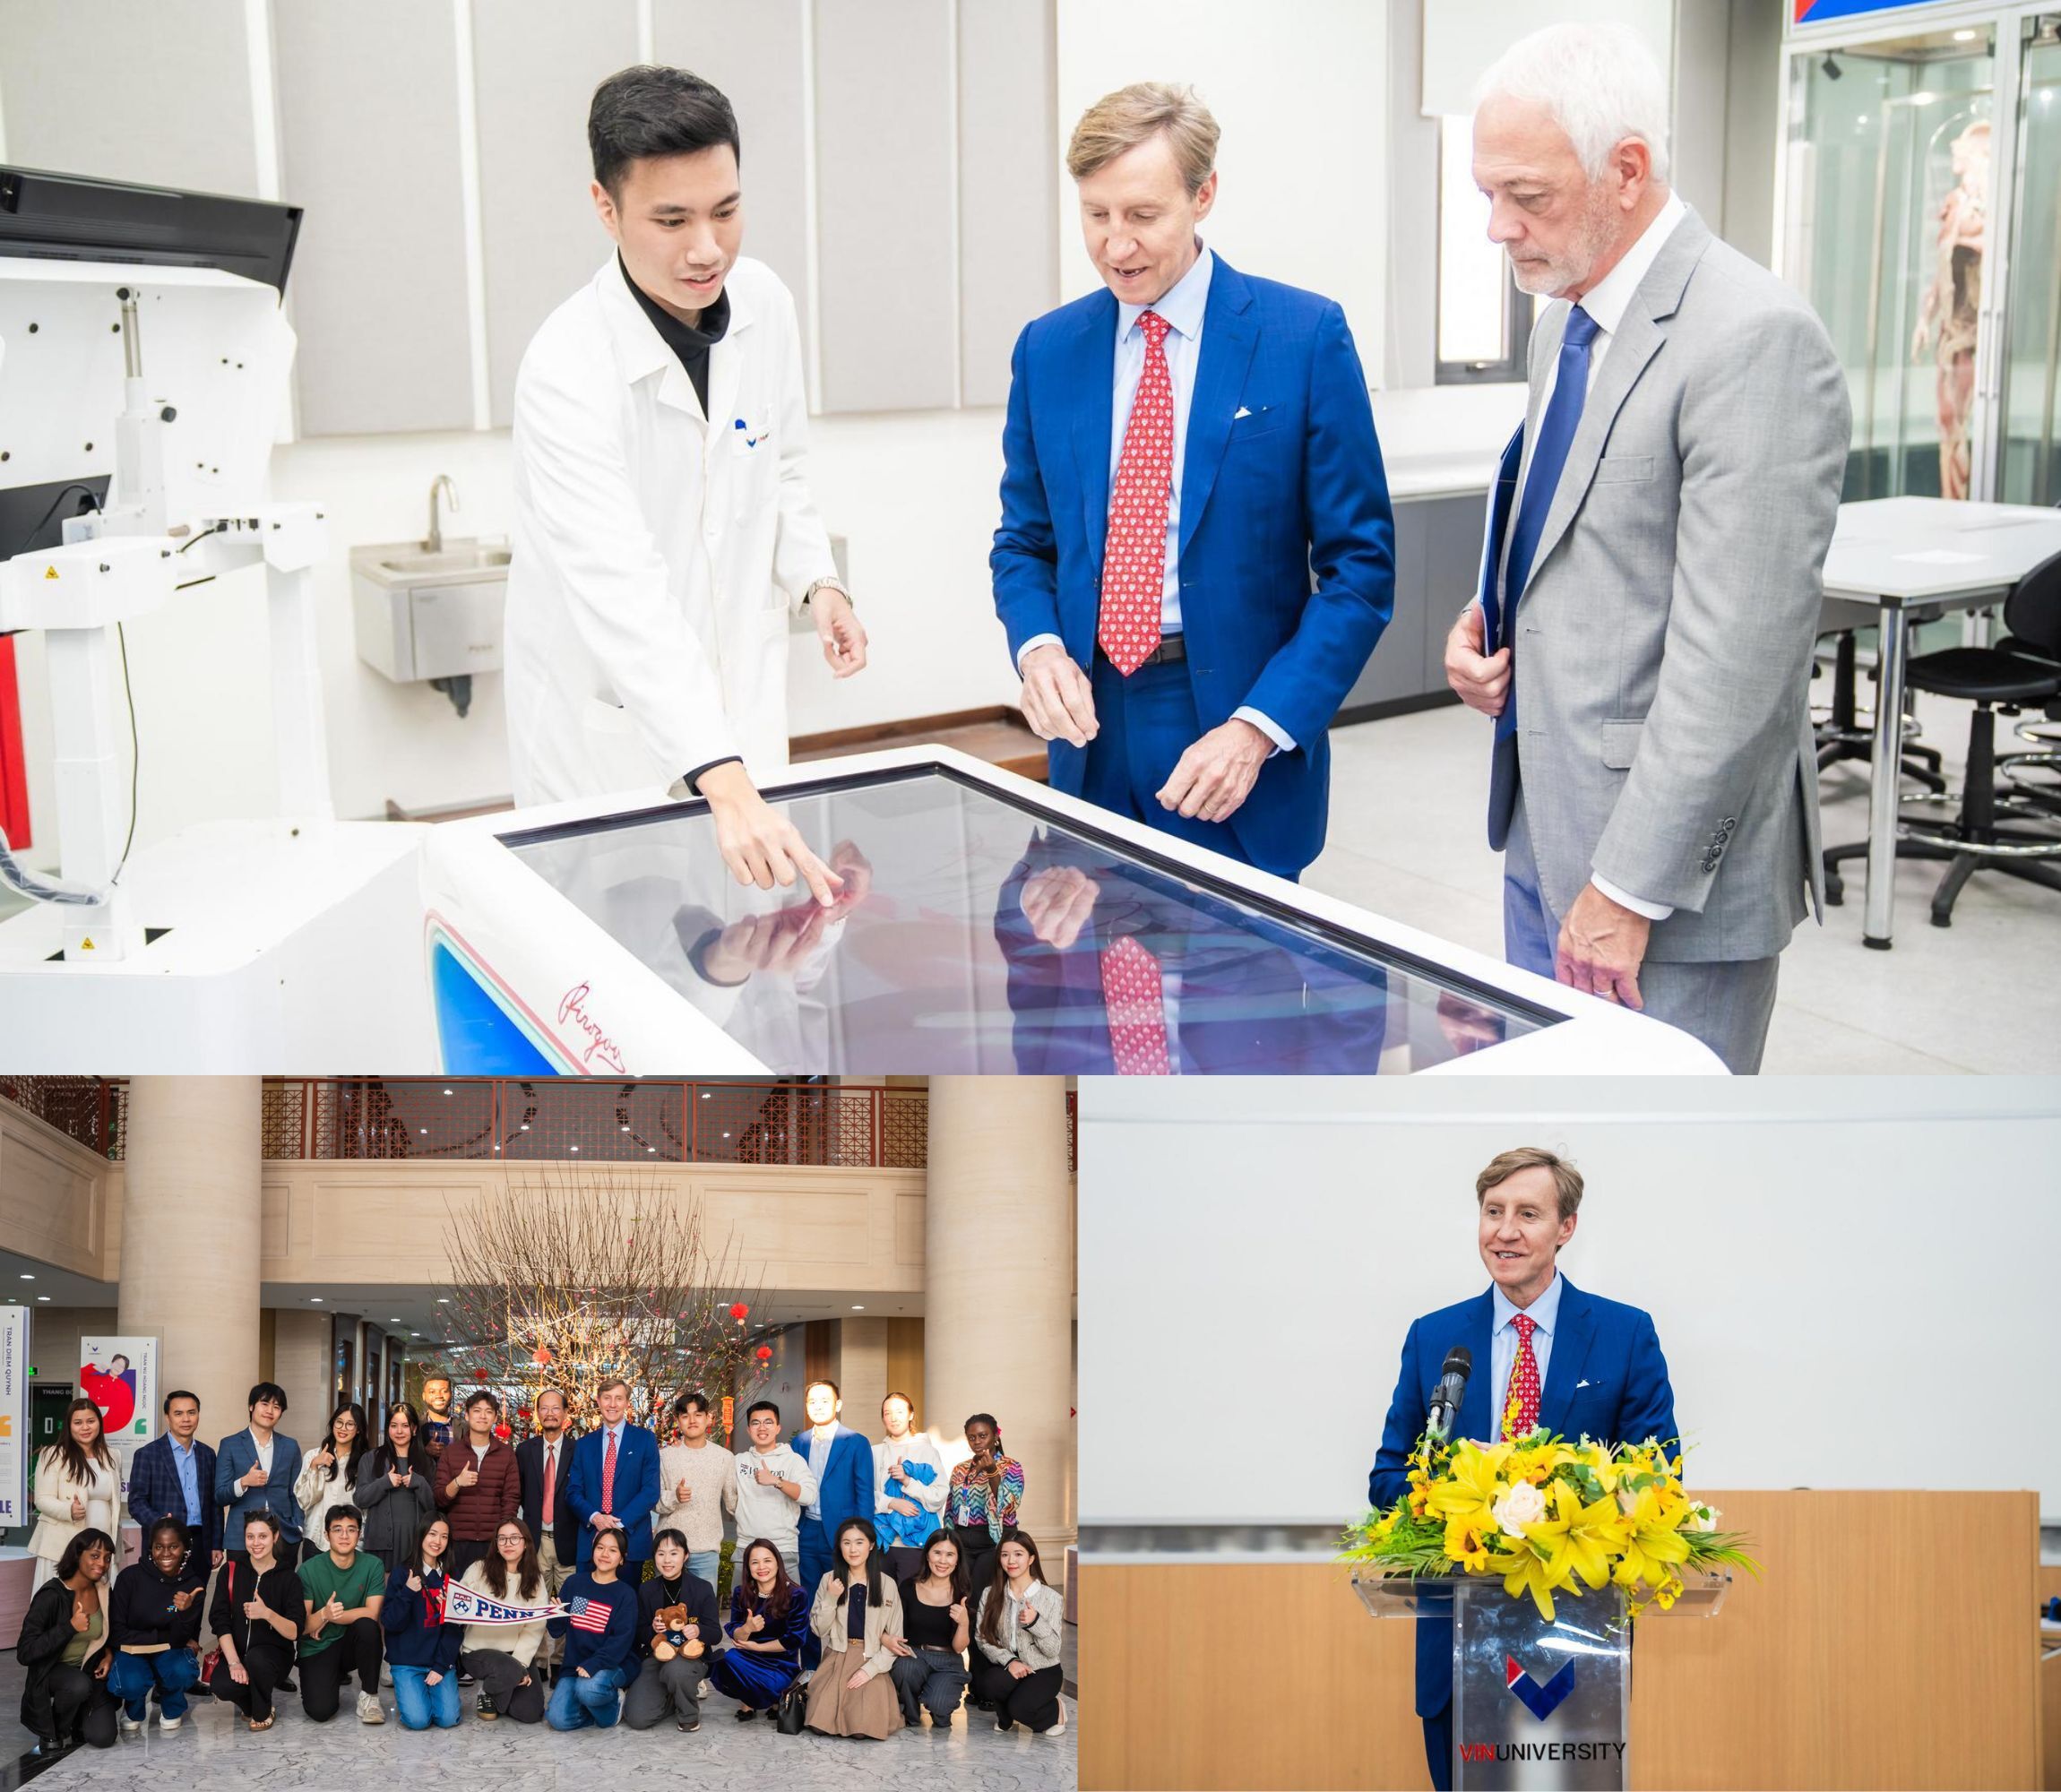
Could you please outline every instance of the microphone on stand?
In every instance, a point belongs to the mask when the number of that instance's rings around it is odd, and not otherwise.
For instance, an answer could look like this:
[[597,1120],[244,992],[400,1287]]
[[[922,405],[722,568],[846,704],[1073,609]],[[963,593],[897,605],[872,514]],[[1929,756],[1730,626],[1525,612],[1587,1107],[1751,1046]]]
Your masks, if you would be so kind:
[[1425,1428],[1427,1436],[1440,1443],[1449,1441],[1471,1371],[1471,1352],[1464,1346],[1455,1346],[1450,1349],[1443,1364],[1441,1377],[1429,1406]]

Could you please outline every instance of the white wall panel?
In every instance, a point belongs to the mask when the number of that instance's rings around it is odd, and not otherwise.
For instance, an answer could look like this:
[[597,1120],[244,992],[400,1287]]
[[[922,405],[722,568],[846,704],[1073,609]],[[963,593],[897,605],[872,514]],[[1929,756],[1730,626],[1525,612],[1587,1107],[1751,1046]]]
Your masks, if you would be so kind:
[[[1715,1085],[1593,1079],[1572,1085],[1515,1078],[1459,1088],[1288,1078],[1132,1089],[1109,1079],[1082,1082],[1080,1195],[1082,1521],[1344,1522],[1359,1513],[1409,1323],[1488,1287],[1475,1245],[1474,1176],[1498,1151],[1532,1142],[1572,1156],[1588,1180],[1577,1232],[1560,1262],[1576,1286],[1653,1314],[1697,1483],[1732,1487],[1944,1487],[1963,1486],[1970,1460],[1987,1487],[2038,1487],[2048,1514],[2061,1514],[2061,1430],[2051,1422],[2052,1266],[2061,1251],[2061,1219],[2041,1170],[2061,1160],[2061,1095],[2052,1079],[1818,1079]],[[1173,1390],[1171,1412],[1222,1433],[1205,1472],[1178,1478],[1137,1472],[1143,1387]]]
[[612,249],[591,198],[591,162],[585,127],[593,90],[605,77],[636,61],[635,0],[587,0],[575,11],[554,0],[493,0],[474,8],[473,23],[491,418],[497,428],[512,422],[515,376],[528,343],[548,314],[590,279]]

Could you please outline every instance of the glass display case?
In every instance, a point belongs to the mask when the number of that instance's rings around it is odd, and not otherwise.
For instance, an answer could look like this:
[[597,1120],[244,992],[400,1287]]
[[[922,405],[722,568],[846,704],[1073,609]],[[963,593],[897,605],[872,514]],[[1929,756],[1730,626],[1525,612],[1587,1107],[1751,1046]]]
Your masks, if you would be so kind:
[[2020,177],[2015,207],[2003,357],[1998,497],[2003,502],[2061,504],[2061,455],[2056,441],[2057,388],[2061,388],[2061,11],[2022,20],[2016,167]]
[[1844,496],[1848,501],[1902,495],[1970,496],[1975,461],[1978,341],[1989,250],[1995,66],[1988,29],[1962,27],[1792,54],[1783,273],[1807,294],[1826,325],[1849,375],[1854,426]]
[[1849,374],[1854,434],[1843,495],[1848,501],[1908,495],[2046,504],[2061,501],[2061,458],[2055,439],[2061,349],[2061,24],[2055,8],[1910,4],[1807,10],[1788,38],[1778,268],[1824,319]]

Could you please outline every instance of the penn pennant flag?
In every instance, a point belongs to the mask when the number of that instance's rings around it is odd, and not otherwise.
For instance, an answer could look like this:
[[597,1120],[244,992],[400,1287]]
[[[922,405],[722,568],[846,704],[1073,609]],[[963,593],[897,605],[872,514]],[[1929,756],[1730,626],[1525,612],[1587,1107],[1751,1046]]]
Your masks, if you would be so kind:
[[519,1625],[569,1615],[567,1606],[551,1601],[532,1605],[493,1598],[461,1584],[449,1583],[445,1594],[444,1620],[448,1623],[490,1625]]

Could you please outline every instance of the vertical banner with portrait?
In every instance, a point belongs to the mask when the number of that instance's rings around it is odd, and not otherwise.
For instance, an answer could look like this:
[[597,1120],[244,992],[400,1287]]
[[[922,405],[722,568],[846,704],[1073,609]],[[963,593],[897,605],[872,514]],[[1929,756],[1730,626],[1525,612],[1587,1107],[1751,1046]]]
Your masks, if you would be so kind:
[[128,1467],[134,1452],[155,1434],[158,1422],[160,1339],[156,1334],[88,1335],[81,1340],[81,1392],[99,1409],[108,1442],[121,1464],[124,1501],[127,1498]]
[[0,1305],[0,1529],[20,1527],[30,1521],[27,1493],[29,1457],[30,1307],[19,1305]]

